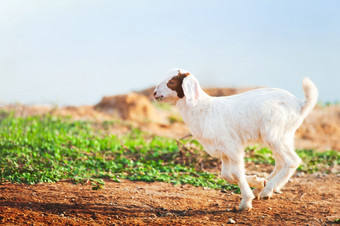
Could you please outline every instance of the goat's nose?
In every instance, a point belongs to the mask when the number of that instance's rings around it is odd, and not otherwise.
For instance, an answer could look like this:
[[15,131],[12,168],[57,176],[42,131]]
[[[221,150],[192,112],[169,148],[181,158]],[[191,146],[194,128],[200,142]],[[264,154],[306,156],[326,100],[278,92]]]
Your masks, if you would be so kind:
[[155,90],[153,94],[155,97],[157,93]]

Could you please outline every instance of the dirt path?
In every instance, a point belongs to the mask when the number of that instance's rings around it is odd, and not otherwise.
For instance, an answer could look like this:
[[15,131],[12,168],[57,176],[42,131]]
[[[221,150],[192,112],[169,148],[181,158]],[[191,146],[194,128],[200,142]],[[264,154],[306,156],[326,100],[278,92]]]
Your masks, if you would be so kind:
[[30,185],[4,184],[0,185],[0,223],[11,225],[35,224],[72,225],[124,225],[128,224],[141,225],[154,225],[158,224],[169,225],[217,225],[226,224],[231,217],[237,224],[256,225],[270,224],[275,225],[279,224],[290,225],[319,225],[330,224],[336,219],[340,219],[340,197],[339,176],[333,175],[322,176],[309,174],[294,178],[283,189],[283,194],[275,195],[269,200],[254,200],[252,212],[238,212],[233,208],[238,205],[240,198],[239,194],[234,194],[230,191],[220,191],[211,189],[199,188],[188,185],[175,185],[159,182],[149,183],[124,180],[120,183],[106,181],[104,188],[100,190],[92,190],[90,184],[83,185],[66,182]]

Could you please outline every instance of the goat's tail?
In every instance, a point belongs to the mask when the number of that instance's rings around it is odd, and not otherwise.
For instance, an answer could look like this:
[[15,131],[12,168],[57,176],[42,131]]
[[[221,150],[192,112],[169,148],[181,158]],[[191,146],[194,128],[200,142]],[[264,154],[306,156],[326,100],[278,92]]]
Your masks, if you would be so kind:
[[305,95],[305,99],[304,104],[301,109],[301,115],[305,118],[315,106],[317,102],[318,98],[318,90],[314,83],[307,77],[306,76],[303,80],[302,84],[304,93]]

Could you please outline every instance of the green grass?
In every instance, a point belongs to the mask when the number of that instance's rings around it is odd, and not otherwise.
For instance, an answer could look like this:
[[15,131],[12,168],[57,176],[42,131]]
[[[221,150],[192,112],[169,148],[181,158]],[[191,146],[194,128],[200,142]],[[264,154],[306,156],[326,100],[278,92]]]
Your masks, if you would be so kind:
[[[152,182],[161,181],[176,184],[188,184],[219,189],[234,189],[239,190],[237,186],[228,184],[217,175],[206,172],[200,168],[200,164],[208,158],[197,141],[184,140],[179,143],[175,140],[167,138],[149,135],[134,128],[127,134],[121,137],[108,134],[108,130],[119,122],[104,122],[99,125],[91,122],[83,121],[73,121],[67,118],[48,116],[36,116],[24,118],[16,118],[11,114],[0,113],[0,182],[11,182],[32,184],[43,182],[54,182],[70,178],[76,182],[92,181],[93,189],[101,189],[104,184],[102,179],[106,178],[119,182],[120,179],[125,179]],[[323,169],[328,170],[331,165],[339,164],[339,153],[335,151],[321,152],[310,150],[298,150],[297,152],[305,162],[298,169],[302,171],[313,172]],[[266,164],[275,164],[269,150],[265,148],[248,148],[246,160]]]
[[49,116],[40,117],[16,118],[9,116],[1,119],[0,130],[0,180],[14,182],[32,184],[42,182],[53,182],[65,179],[72,179],[78,182],[90,179],[100,189],[100,183],[94,179],[99,178],[109,178],[117,182],[122,179],[145,181],[161,181],[176,184],[189,184],[220,189],[236,189],[237,186],[228,184],[214,174],[196,170],[194,165],[186,164],[178,164],[182,155],[175,140],[154,136],[150,136],[136,129],[132,129],[130,133],[120,138],[105,134],[105,127],[114,126],[114,122],[104,122],[101,130],[95,130],[93,123],[82,121],[73,121],[69,119]]
[[[308,173],[313,173],[318,171],[322,171],[328,173],[331,167],[335,166],[340,164],[340,152],[332,150],[327,151],[323,152],[319,152],[314,150],[296,150],[296,152],[302,160],[302,164],[298,167],[297,171],[302,171]],[[252,147],[248,147],[246,150],[247,154],[245,160],[247,162],[251,162],[274,165],[275,163],[271,150],[267,148],[259,148],[256,146]]]

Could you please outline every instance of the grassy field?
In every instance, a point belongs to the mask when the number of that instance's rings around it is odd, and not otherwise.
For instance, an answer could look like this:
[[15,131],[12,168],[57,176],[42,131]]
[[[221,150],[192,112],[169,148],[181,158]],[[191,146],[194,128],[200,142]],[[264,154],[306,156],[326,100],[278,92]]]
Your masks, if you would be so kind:
[[[0,182],[10,182],[31,184],[38,183],[54,182],[67,179],[71,179],[78,184],[90,180],[93,185],[93,189],[99,189],[104,185],[103,178],[108,178],[118,182],[123,179],[152,182],[153,181],[161,181],[176,184],[188,184],[219,189],[231,189],[238,191],[238,186],[228,184],[216,174],[205,172],[199,165],[209,158],[195,140],[185,140],[177,141],[173,139],[149,135],[135,128],[131,128],[130,132],[120,137],[108,134],[109,128],[114,127],[121,122],[108,121],[101,123],[97,123],[85,121],[74,121],[69,118],[65,118],[49,116],[35,116],[24,118],[17,118],[10,114],[2,112],[0,116]],[[328,173],[331,166],[339,163],[339,152],[334,151],[320,152],[313,150],[297,150],[298,155],[303,159],[303,164],[297,170],[309,173],[320,171]],[[251,161],[262,164],[274,164],[274,160],[271,156],[271,151],[266,148],[255,147],[247,147],[246,161]]]

